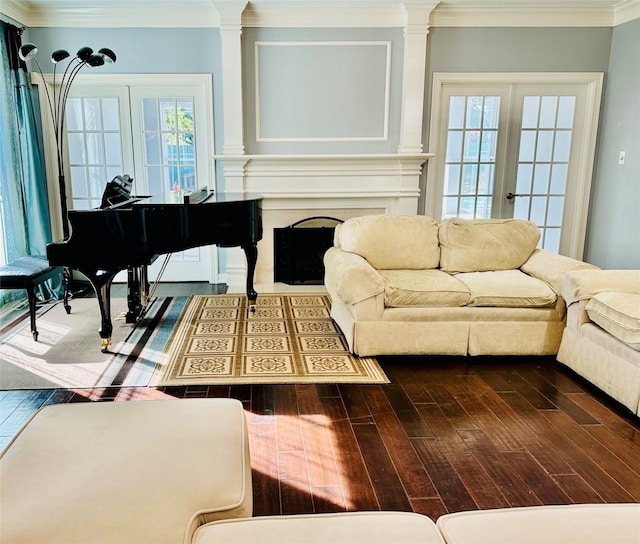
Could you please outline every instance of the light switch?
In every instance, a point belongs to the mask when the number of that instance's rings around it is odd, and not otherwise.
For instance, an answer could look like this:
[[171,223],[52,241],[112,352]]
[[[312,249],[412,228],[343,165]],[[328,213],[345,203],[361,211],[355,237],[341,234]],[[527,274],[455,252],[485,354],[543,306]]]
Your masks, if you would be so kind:
[[625,151],[620,151],[618,157],[618,163],[619,165],[623,165],[625,162]]

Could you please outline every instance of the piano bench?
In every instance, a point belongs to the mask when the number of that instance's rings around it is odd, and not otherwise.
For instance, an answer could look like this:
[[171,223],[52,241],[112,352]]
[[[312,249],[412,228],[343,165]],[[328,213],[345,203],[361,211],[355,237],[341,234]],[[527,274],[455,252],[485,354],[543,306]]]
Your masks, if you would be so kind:
[[36,326],[36,287],[48,279],[60,274],[62,274],[63,268],[50,266],[46,258],[39,256],[26,256],[0,267],[0,289],[25,289],[28,297],[30,317],[31,330],[34,340],[37,341],[38,333]]

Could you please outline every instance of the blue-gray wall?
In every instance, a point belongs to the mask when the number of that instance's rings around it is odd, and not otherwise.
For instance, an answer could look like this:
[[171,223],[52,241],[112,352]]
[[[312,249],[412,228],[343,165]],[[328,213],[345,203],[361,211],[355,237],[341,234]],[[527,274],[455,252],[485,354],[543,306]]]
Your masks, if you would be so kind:
[[[627,268],[640,269],[640,19],[614,27],[608,73],[606,78],[597,155],[586,248],[586,259],[603,268]],[[618,165],[618,155],[621,150],[626,152],[625,165]]]

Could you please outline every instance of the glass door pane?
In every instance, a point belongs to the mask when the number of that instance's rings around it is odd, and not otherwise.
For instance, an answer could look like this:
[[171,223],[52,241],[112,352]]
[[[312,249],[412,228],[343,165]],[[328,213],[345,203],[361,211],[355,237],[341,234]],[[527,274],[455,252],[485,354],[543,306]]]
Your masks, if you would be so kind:
[[[141,99],[142,119],[142,133],[144,145],[144,154],[143,161],[149,195],[163,194],[168,201],[180,203],[184,194],[196,190],[195,134],[194,119],[194,105],[192,97],[145,97]],[[194,248],[172,254],[172,262],[185,261],[198,262],[200,258],[200,248]]]
[[191,97],[175,98],[177,97],[166,98],[144,97],[142,101],[144,153],[144,165],[148,190],[152,194],[164,194],[169,197],[173,196],[180,202],[180,192],[194,191],[197,187],[195,148],[194,103]]
[[450,96],[449,102],[444,174],[444,190],[442,208],[442,217],[491,218],[497,155],[500,102],[500,96]]
[[66,126],[69,161],[69,175],[72,200],[71,209],[90,209],[99,207],[106,183],[116,176],[124,173],[124,167],[120,118],[120,101],[118,96],[102,96],[98,97],[70,97],[67,102],[65,122]]
[[576,100],[575,96],[524,95],[523,100],[515,188],[515,192],[506,196],[513,203],[513,217],[533,221],[540,227],[541,233],[539,247],[555,252],[559,252],[573,128]]

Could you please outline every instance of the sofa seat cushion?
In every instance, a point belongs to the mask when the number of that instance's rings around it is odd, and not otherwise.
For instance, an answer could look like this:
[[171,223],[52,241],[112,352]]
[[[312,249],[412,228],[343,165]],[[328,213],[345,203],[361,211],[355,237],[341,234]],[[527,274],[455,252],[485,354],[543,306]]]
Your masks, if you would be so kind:
[[451,275],[436,269],[427,270],[379,270],[385,284],[385,307],[394,307],[431,306],[444,307],[458,307],[467,305],[470,295],[468,288],[461,282]]
[[451,218],[440,224],[439,235],[441,250],[440,269],[452,273],[517,269],[524,264],[536,248],[540,235],[538,227],[532,222],[513,219],[466,220],[461,218]]
[[357,217],[349,219],[342,224],[337,234],[340,239],[336,241],[344,251],[355,253],[363,257],[376,269],[420,269],[437,268],[440,261],[440,250],[438,236],[438,225],[434,219],[424,216],[398,216],[382,214]]
[[415,544],[444,544],[431,518],[416,513],[378,511],[380,512],[346,512],[327,514],[310,514],[256,517],[246,520],[231,520],[213,523],[200,527],[194,536],[193,544],[243,544],[250,543],[273,544],[330,544],[387,544],[392,543]]
[[636,350],[640,350],[640,294],[613,292],[603,292],[595,295],[586,305],[586,311],[592,321],[613,336]]
[[607,543],[626,544],[637,544],[640,533],[640,504],[584,504],[522,507],[477,511],[459,512],[445,515],[438,518],[437,525],[447,544],[495,544],[499,543],[520,544],[601,544]]
[[530,276],[518,270],[505,270],[503,271],[475,272],[456,274],[456,278],[468,287],[470,294],[469,306],[520,307],[544,307],[554,305],[556,301],[557,295],[546,282]]

